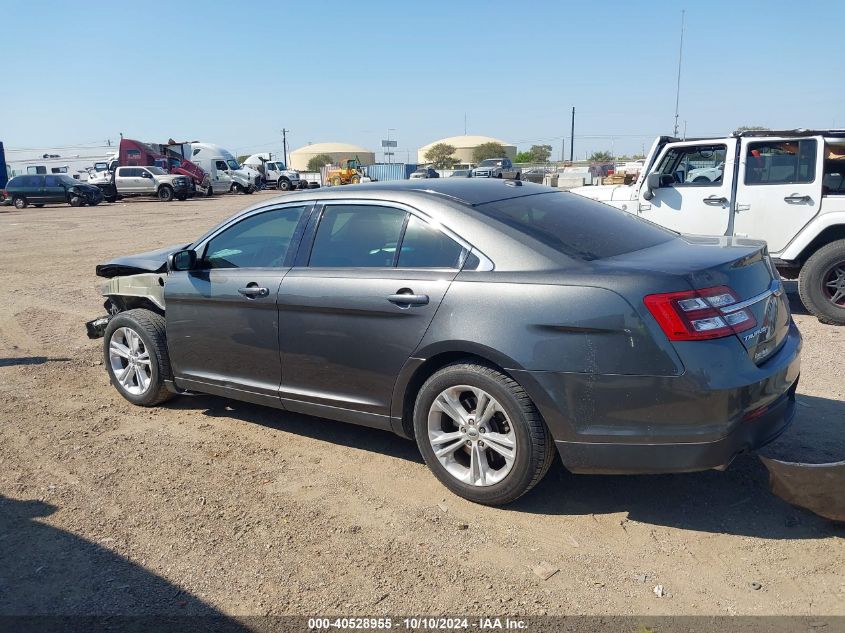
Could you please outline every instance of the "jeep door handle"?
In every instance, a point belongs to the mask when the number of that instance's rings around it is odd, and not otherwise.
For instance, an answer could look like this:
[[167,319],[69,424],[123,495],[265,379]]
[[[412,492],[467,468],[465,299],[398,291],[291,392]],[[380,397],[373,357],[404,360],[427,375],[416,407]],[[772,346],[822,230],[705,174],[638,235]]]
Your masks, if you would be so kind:
[[388,295],[386,299],[390,302],[400,306],[419,305],[427,305],[429,302],[429,296],[425,295],[397,293],[397,294]]
[[718,197],[712,194],[711,196],[704,198],[703,201],[706,204],[712,206],[722,206],[727,204],[728,200],[724,197]]
[[784,197],[784,201],[791,204],[806,203],[812,201],[809,195],[792,194],[788,196]]
[[244,288],[237,289],[239,293],[244,296],[251,299],[265,297],[269,295],[269,290],[263,287],[259,287],[256,285],[251,285]]

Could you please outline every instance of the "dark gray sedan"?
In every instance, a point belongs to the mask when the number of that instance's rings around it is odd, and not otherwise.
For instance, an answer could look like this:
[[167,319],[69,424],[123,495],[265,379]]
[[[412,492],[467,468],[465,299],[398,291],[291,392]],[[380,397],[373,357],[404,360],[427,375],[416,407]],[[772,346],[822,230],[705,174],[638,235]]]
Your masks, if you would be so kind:
[[500,505],[514,500],[540,481],[558,452],[568,470],[580,473],[661,473],[723,468],[740,452],[755,449],[780,435],[793,416],[801,343],[781,284],[762,242],[682,236],[606,205],[537,185],[481,179],[442,179],[370,184],[285,195],[250,207],[191,243],[98,265],[97,274],[110,279],[103,290],[109,315],[88,324],[90,337],[104,336],[105,363],[113,384],[130,402],[150,407],[182,392],[203,392],[387,430],[415,440],[433,473],[455,493],[477,502]]

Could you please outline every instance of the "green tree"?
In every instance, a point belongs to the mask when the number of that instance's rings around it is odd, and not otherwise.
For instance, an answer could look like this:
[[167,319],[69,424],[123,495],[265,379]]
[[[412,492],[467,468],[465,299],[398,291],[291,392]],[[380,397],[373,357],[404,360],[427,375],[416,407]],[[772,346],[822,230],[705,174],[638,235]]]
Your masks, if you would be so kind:
[[515,157],[514,162],[519,163],[529,163],[533,162],[533,156],[530,151],[524,151],[522,152],[518,152]]
[[331,164],[334,162],[330,155],[324,154],[318,154],[309,159],[307,166],[307,171],[312,172],[319,172],[324,165]]
[[473,158],[474,162],[479,163],[485,159],[498,158],[504,158],[506,155],[505,147],[501,144],[496,142],[488,142],[476,146],[473,151]]
[[249,155],[240,155],[242,156],[238,156],[236,159],[239,164],[243,165],[246,159],[249,158]]
[[438,143],[434,145],[425,153],[424,158],[432,164],[436,169],[449,169],[460,161],[452,155],[457,151],[454,146],[444,143]]
[[529,151],[531,158],[531,162],[546,163],[549,159],[552,152],[552,145],[532,145]]
[[596,151],[587,159],[591,162],[608,162],[614,159],[609,151]]

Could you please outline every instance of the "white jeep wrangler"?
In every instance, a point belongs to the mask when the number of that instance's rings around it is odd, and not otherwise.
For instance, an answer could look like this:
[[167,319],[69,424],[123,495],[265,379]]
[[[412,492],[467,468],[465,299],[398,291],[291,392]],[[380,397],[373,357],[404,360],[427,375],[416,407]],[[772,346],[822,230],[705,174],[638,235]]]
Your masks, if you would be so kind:
[[659,137],[653,145],[642,172],[633,185],[578,187],[571,192],[607,203],[682,233],[747,237],[765,240],[776,266],[786,277],[798,275],[800,296],[806,308],[823,323],[845,325],[845,130],[794,130],[790,131],[748,131],[735,133],[729,137],[680,140],[668,137]]

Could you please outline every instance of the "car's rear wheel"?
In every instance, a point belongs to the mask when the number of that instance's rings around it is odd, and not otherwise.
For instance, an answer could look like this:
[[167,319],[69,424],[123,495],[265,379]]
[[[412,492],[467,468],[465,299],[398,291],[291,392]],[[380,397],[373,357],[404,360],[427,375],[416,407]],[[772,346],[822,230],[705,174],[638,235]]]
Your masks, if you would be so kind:
[[538,411],[526,393],[517,382],[494,368],[471,362],[458,362],[442,368],[426,381],[418,393],[414,409],[414,429],[418,445],[426,463],[443,484],[458,495],[475,502],[492,505],[506,504],[520,497],[540,481],[550,467],[554,454],[551,437]]
[[152,311],[144,309],[134,309],[118,314],[110,320],[104,335],[104,349],[105,363],[112,383],[123,397],[134,404],[142,406],[153,406],[169,399],[173,395],[166,387],[164,381],[171,379],[171,369],[166,345],[165,318]]
[[20,210],[25,209],[28,205],[26,198],[19,196],[13,197],[13,204],[15,208]]
[[839,240],[826,245],[814,253],[806,262],[802,268],[799,277],[799,294],[804,305],[821,323],[840,325],[845,325],[845,240]]

